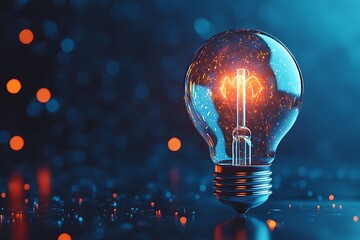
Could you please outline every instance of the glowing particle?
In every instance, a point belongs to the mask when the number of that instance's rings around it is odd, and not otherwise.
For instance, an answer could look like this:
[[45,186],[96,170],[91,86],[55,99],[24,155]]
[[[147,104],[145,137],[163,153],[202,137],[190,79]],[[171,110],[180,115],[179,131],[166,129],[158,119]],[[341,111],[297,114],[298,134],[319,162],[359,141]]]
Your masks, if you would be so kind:
[[32,31],[28,29],[23,29],[19,34],[19,39],[21,43],[26,44],[26,45],[31,43],[33,41],[34,37],[34,35]]
[[332,208],[335,208],[336,205],[334,204],[332,204]]
[[317,210],[321,209],[320,208],[320,205],[317,205]]
[[276,221],[275,221],[271,219],[268,219],[270,220],[266,220],[268,221],[266,222],[270,230],[273,231],[275,228],[277,224]]
[[171,138],[168,142],[168,146],[169,150],[174,151],[174,152],[179,150],[181,147],[181,143],[180,139],[179,139],[175,137]]
[[42,88],[37,91],[36,96],[37,100],[41,103],[46,103],[50,100],[51,96],[51,91],[50,93],[49,89],[46,88]]
[[30,184],[26,183],[25,183],[23,187],[25,191],[28,191],[30,188]]
[[13,136],[10,140],[10,146],[12,150],[16,151],[20,151],[23,147],[24,145],[24,141],[22,137],[18,136]]
[[328,197],[330,201],[333,201],[334,199],[334,195],[329,195],[329,197]]
[[78,201],[79,205],[81,205],[83,201],[83,198],[79,198]]
[[290,204],[287,206],[290,208],[293,206]]
[[153,202],[150,203],[151,207],[154,207],[155,203]]
[[22,86],[21,83],[18,79],[11,79],[7,82],[6,87],[8,92],[12,94],[16,94],[20,91]]
[[29,201],[27,198],[26,198],[24,201],[26,205]]
[[339,205],[339,209],[342,210],[342,205]]
[[167,191],[165,194],[166,197],[169,198],[171,197],[171,192]]
[[58,240],[72,240],[71,236],[70,235],[66,233],[63,233],[59,235]]
[[161,210],[156,210],[155,214],[156,214],[157,217],[161,217],[162,213],[161,214]]
[[357,222],[358,220],[358,216],[354,216],[353,219],[354,222]]
[[118,197],[117,193],[113,193],[112,196],[113,198],[117,198]]
[[1,195],[2,198],[6,198],[6,193],[4,192],[2,192]]
[[185,226],[187,222],[187,218],[184,216],[183,215],[180,219],[180,221],[181,225]]
[[178,211],[175,211],[175,216],[178,216],[179,212],[178,214]]

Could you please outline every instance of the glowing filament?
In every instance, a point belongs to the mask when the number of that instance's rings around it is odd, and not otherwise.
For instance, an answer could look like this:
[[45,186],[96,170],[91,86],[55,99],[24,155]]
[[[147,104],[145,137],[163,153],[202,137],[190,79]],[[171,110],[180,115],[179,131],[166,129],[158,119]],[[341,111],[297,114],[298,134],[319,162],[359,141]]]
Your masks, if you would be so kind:
[[[246,126],[246,69],[237,69],[236,84],[236,105],[237,113],[236,122],[237,126],[233,131],[232,154],[232,165],[237,166],[244,165],[242,166],[251,165],[251,146],[252,144],[250,139],[251,137],[251,131]],[[240,105],[242,105],[241,118],[241,123],[240,120]],[[241,92],[241,102],[240,99],[240,90]]]
[[[255,76],[251,76],[247,78],[246,78],[245,82],[248,88],[250,88],[252,98],[256,98],[264,88],[261,84],[259,80]],[[240,75],[235,75],[237,76],[233,79],[232,79],[227,76],[225,76],[221,84],[220,90],[224,98],[227,98],[228,92],[227,94],[228,86],[234,87],[232,88],[237,87],[236,84],[237,81],[236,81],[239,76]],[[241,86],[242,85],[242,81],[240,81]]]

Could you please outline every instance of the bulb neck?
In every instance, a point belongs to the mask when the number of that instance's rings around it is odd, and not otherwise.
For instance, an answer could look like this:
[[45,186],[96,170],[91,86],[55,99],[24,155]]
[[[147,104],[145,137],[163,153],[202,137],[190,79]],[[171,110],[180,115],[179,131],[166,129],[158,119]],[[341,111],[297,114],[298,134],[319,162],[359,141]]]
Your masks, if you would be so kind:
[[215,164],[214,181],[214,194],[220,202],[235,209],[240,214],[245,214],[249,209],[254,208],[266,202],[271,193],[271,174],[270,165],[257,165],[243,166],[221,165]]

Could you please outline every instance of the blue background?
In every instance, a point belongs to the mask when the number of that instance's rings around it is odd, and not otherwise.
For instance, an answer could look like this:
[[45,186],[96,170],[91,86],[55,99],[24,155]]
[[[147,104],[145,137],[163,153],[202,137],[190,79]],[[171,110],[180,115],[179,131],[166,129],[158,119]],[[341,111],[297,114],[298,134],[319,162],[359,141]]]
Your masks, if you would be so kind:
[[[331,194],[343,199],[357,199],[360,195],[357,185],[360,178],[359,150],[360,112],[358,105],[360,98],[360,52],[359,3],[355,1],[182,1],[115,1],[57,0],[45,2],[19,0],[3,1],[0,10],[0,80],[0,155],[1,187],[5,190],[8,177],[14,170],[21,171],[28,182],[34,181],[35,169],[45,164],[52,170],[54,192],[77,192],[95,185],[105,189],[137,192],[152,189],[161,192],[183,192],[193,194],[200,190],[211,191],[213,166],[205,143],[190,122],[183,101],[183,85],[186,69],[194,52],[207,39],[217,33],[228,29],[243,28],[259,29],[276,37],[288,47],[297,60],[302,71],[305,86],[303,108],[295,125],[280,144],[272,169],[274,190],[273,198],[295,198],[321,201]],[[45,86],[52,90],[53,100],[45,105],[39,104],[34,97],[37,89]],[[18,134],[24,137],[25,147],[21,152],[12,152],[8,145],[9,136]],[[6,81],[14,77],[20,79],[24,87],[17,96],[6,93]],[[18,41],[18,33],[25,28],[31,29],[35,36],[33,43],[25,46]],[[174,153],[168,150],[166,141],[175,136],[182,140],[182,148]]]

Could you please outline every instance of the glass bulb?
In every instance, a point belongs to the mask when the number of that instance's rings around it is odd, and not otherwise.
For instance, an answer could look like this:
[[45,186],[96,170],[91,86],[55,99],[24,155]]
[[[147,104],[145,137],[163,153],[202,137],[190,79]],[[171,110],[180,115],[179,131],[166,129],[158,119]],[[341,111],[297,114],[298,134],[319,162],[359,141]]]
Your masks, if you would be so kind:
[[211,160],[218,166],[248,167],[241,170],[253,172],[258,170],[251,170],[250,166],[269,166],[275,158],[275,151],[281,140],[293,125],[299,113],[301,107],[303,91],[303,85],[301,73],[295,59],[289,51],[280,41],[266,33],[254,30],[230,30],[218,34],[206,41],[196,52],[188,68],[185,81],[185,101],[191,120],[209,147]]

